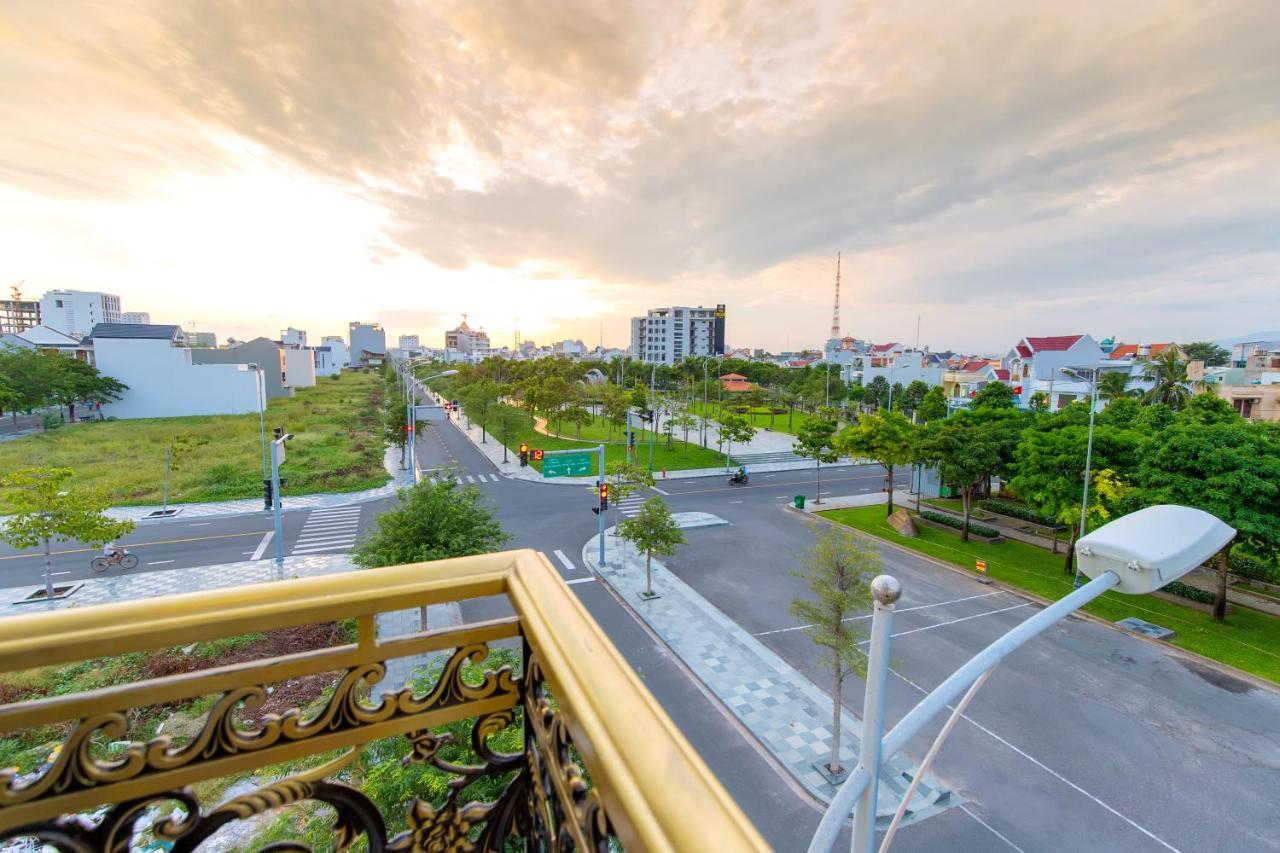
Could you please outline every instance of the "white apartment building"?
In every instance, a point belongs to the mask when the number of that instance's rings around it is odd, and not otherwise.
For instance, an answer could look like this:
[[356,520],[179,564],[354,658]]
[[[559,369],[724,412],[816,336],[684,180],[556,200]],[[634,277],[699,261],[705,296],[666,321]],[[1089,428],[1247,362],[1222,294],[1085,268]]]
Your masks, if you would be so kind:
[[76,337],[84,337],[99,323],[117,324],[122,322],[120,296],[99,292],[90,292],[71,290],[50,290],[40,299],[40,315],[42,324]]
[[725,348],[725,306],[721,304],[713,308],[678,306],[650,309],[644,317],[631,318],[631,357],[646,363],[674,364],[689,356],[702,356],[723,355]]
[[307,348],[307,331],[290,327],[281,331],[281,336],[280,341],[285,347]]
[[400,335],[398,339],[398,348],[402,350],[417,350],[421,348],[419,335],[413,334],[407,334],[405,335]]
[[120,322],[125,324],[136,325],[150,325],[151,323],[149,312],[122,312],[120,316]]
[[322,337],[321,346],[328,347],[330,353],[333,366],[340,369],[349,365],[348,349],[345,339],[340,336],[334,335],[331,335]]

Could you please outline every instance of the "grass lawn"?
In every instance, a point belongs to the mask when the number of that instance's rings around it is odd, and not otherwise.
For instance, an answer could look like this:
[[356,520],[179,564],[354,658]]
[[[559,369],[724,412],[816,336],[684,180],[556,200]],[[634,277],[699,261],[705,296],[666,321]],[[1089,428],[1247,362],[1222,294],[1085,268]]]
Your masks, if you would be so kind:
[[[262,453],[258,414],[126,420],[69,424],[50,431],[0,443],[0,472],[38,465],[72,468],[75,484],[103,488],[112,505],[157,504],[162,501],[166,448],[175,435],[186,433],[205,442],[182,460],[171,476],[170,502],[214,501],[256,497],[262,494]],[[294,434],[282,474],[288,481],[284,495],[355,491],[382,485],[389,479],[382,465],[383,449],[378,413],[383,386],[380,375],[344,371],[339,380],[320,378],[315,387],[298,390],[294,397],[269,401],[266,416],[267,434],[276,425]],[[0,514],[10,511],[0,498]]]
[[[794,435],[811,415],[799,409],[793,410],[790,415],[786,412],[772,416],[769,409],[764,407],[757,407],[741,417],[746,417],[751,425],[761,429],[768,428],[775,432]],[[731,399],[725,399],[720,409],[712,401],[707,407],[710,419],[718,419],[722,414],[738,414],[732,411],[734,404]],[[690,405],[690,412],[696,416],[701,416],[703,406],[699,400]]]
[[[711,448],[704,449],[695,444],[685,444],[676,438],[674,449],[668,451],[664,435],[655,437],[653,448],[653,471],[678,470],[724,466],[725,457]],[[555,450],[592,449],[601,442],[601,438],[588,440],[588,427],[584,424],[582,441],[547,436],[535,431],[532,418],[521,410],[517,410],[524,416],[522,428],[511,435],[508,444],[511,459],[516,459],[518,446],[524,442],[532,449]],[[626,458],[625,441],[606,445],[606,464]],[[639,461],[647,464],[649,458],[648,435],[646,431],[643,439],[637,433],[636,452]],[[592,459],[592,474],[598,474],[596,460]],[[530,461],[531,465],[541,471],[541,462]],[[566,423],[564,430],[572,435],[573,426]],[[604,433],[603,427],[596,426],[602,437]],[[490,433],[489,440],[494,441],[495,437]]]
[[[1239,606],[1221,623],[1215,623],[1209,614],[1150,596],[1131,596],[1111,591],[1087,605],[1083,610],[1111,622],[1133,615],[1176,631],[1174,645],[1280,683],[1280,619]],[[1000,544],[963,543],[955,533],[921,527],[916,538],[903,537],[887,525],[883,506],[869,506],[821,513],[832,520],[925,554],[972,570],[976,559],[986,560],[988,576],[1048,599],[1058,600],[1072,590],[1072,577],[1062,573],[1063,557],[1021,542],[1008,540]]]

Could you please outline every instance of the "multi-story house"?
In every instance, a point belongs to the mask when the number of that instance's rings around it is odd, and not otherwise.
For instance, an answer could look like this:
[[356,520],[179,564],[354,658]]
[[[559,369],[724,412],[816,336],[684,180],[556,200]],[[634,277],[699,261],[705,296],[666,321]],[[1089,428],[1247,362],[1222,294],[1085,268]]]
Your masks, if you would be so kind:
[[725,353],[725,307],[722,303],[714,308],[678,306],[650,309],[645,316],[631,319],[631,357],[646,363],[674,364],[688,357],[721,356]]
[[381,364],[387,353],[385,332],[379,323],[351,322],[349,326],[349,342],[350,346],[348,356],[351,364],[362,365],[373,363]]
[[1007,381],[1014,390],[1019,407],[1027,408],[1036,392],[1044,392],[1048,399],[1048,411],[1057,411],[1074,401],[1087,399],[1091,391],[1090,383],[1066,372],[1067,368],[1106,368],[1108,364],[1107,356],[1095,340],[1087,334],[1041,337],[1023,337],[1005,355],[1002,366],[1008,373]]
[[40,314],[43,324],[75,337],[84,337],[99,324],[122,324],[120,296],[99,292],[91,292],[72,290],[50,290],[40,299]]

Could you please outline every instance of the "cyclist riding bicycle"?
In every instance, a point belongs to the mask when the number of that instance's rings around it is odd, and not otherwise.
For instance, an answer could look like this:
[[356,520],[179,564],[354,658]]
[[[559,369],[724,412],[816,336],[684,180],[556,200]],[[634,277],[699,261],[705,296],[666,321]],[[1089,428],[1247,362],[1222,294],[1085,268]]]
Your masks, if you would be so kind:
[[115,542],[108,542],[103,549],[103,556],[114,562],[118,563],[125,556],[129,554],[127,549]]

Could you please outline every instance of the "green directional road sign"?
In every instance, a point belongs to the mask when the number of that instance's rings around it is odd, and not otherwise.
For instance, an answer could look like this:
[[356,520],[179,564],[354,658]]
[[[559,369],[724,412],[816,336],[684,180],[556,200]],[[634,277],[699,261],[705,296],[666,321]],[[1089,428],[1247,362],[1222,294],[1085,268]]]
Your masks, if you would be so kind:
[[569,453],[544,456],[542,472],[544,478],[575,476],[588,476],[591,472],[592,451],[587,451]]

